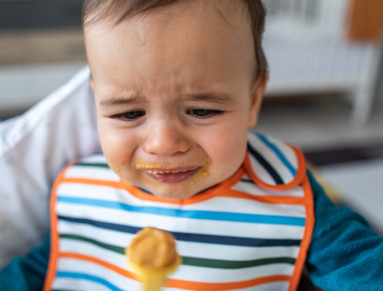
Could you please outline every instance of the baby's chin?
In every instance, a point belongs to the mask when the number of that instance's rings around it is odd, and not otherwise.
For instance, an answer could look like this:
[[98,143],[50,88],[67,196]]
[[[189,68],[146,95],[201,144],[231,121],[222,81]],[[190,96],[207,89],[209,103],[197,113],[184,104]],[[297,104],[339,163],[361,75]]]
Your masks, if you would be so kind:
[[160,198],[176,200],[177,199],[187,199],[208,189],[215,184],[204,176],[199,175],[193,179],[189,179],[181,182],[173,183],[169,182],[169,183],[158,181],[145,176],[141,179],[137,179],[134,181],[129,182],[127,178],[124,180],[142,190]]
[[173,194],[165,193],[154,193],[153,195],[157,197],[165,199],[178,200],[186,199],[191,197],[197,194],[197,193],[188,194],[182,193],[171,193]]
[[196,194],[200,193],[202,189],[201,190],[197,189],[193,190],[190,189],[186,190],[170,189],[173,187],[163,187],[166,189],[153,189],[153,191],[148,190],[151,193],[155,196],[160,198],[167,199],[177,200],[182,199],[186,199],[196,195]]

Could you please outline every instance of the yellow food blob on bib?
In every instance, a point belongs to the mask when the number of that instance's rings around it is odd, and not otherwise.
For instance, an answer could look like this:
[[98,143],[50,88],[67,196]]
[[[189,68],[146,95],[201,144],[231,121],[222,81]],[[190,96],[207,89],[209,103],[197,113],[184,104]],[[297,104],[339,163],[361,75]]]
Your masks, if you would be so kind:
[[174,238],[170,233],[151,227],[147,227],[137,233],[137,236],[132,241],[130,245],[125,251],[128,258],[128,263],[134,272],[135,271],[139,280],[143,283],[143,290],[148,291],[155,291],[160,290],[161,286],[164,282],[167,276],[175,271],[180,263],[180,258],[176,250],[176,246]]

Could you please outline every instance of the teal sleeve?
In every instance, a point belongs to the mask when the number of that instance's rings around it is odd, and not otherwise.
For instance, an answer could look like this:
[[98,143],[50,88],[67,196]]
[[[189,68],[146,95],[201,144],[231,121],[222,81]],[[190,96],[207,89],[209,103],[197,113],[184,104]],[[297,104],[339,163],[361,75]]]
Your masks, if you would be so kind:
[[364,218],[347,207],[334,205],[326,195],[322,187],[318,184],[309,172],[310,182],[312,186],[314,196],[315,218],[315,225],[306,263],[306,267],[309,273],[311,279],[314,284],[324,290],[383,290],[383,237],[376,234],[369,226]]
[[0,290],[27,291],[42,290],[48,265],[50,248],[49,236],[40,246],[34,249],[26,256],[13,259],[4,269],[0,271]]

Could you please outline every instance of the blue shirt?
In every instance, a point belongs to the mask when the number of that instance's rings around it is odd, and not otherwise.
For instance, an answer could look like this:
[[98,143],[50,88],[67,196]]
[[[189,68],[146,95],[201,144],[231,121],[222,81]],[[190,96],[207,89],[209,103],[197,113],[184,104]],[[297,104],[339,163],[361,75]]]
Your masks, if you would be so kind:
[[[306,266],[310,278],[315,285],[325,290],[383,290],[383,237],[376,234],[369,226],[364,218],[347,207],[334,205],[326,195],[323,189],[316,181],[310,172],[309,177],[314,196],[315,226],[306,262]],[[49,238],[47,238],[42,245],[32,250],[26,257],[16,258],[0,272],[0,290],[24,291],[29,290],[42,290],[49,259]]]

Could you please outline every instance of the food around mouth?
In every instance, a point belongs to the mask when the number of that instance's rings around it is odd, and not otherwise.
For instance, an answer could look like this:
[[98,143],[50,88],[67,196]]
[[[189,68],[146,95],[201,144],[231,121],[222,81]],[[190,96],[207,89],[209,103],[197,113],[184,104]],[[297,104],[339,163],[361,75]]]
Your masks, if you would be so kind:
[[194,169],[172,171],[160,170],[149,170],[145,171],[150,177],[160,182],[165,183],[177,183],[182,182],[191,178],[198,174],[201,169],[200,167],[196,168],[192,168]]

